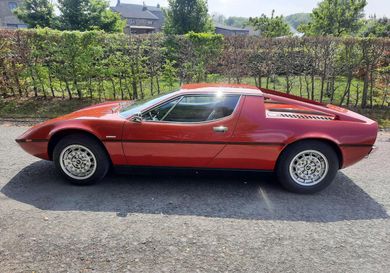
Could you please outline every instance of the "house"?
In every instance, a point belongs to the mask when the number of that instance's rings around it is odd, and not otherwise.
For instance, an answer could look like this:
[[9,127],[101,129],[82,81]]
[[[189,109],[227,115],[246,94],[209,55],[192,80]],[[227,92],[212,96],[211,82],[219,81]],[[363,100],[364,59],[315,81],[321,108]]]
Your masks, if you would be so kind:
[[217,34],[221,34],[225,36],[236,36],[238,35],[247,36],[250,34],[250,30],[248,29],[229,26],[218,24],[216,24],[215,27],[215,33]]
[[28,26],[27,25],[18,19],[13,13],[13,12],[22,2],[22,0],[0,0],[0,28],[25,28]]
[[124,30],[125,34],[141,34],[158,32],[162,31],[164,20],[164,15],[159,5],[155,7],[145,5],[145,2],[143,5],[122,3],[118,0],[116,6],[111,8],[114,12],[118,12],[122,18],[126,20],[126,26]]

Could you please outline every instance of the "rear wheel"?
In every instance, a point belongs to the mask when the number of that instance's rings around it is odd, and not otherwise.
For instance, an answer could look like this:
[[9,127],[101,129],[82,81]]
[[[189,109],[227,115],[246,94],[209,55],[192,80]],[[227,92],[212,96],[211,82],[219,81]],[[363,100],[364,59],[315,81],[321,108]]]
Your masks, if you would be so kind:
[[100,180],[105,176],[109,169],[110,163],[107,155],[100,143],[93,138],[82,134],[74,134],[65,137],[60,140],[55,147],[53,153],[53,158],[56,168],[62,175],[73,183],[80,185],[92,184]]
[[327,187],[333,181],[339,167],[339,160],[337,154],[331,146],[324,142],[313,140],[309,140],[300,142],[299,142],[288,147],[283,152],[278,161],[276,172],[279,181],[287,190],[298,193],[312,193],[317,192]]

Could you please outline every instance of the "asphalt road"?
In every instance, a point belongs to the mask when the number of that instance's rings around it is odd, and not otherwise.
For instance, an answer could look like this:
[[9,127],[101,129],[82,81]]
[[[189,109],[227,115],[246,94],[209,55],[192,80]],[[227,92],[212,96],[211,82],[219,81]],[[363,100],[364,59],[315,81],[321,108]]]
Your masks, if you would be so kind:
[[220,173],[195,174],[191,173],[152,173],[121,175],[112,174],[99,184],[91,187],[79,187],[68,184],[57,175],[51,162],[41,161],[23,152],[12,139],[28,128],[3,123],[0,127],[0,272],[7,272],[390,272],[390,133],[381,133],[377,142],[378,152],[356,165],[341,171],[332,185],[321,193],[313,195],[300,195],[284,192],[271,175]]

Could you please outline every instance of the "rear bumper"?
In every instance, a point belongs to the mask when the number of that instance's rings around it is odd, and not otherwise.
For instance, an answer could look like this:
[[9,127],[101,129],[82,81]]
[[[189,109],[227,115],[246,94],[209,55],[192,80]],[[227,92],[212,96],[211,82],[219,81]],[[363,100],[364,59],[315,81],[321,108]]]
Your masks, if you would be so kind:
[[374,145],[373,145],[370,151],[365,157],[366,158],[367,158],[378,150],[378,147]]
[[343,161],[342,168],[345,168],[354,164],[368,156],[371,152],[372,153],[375,149],[373,145],[349,145],[347,146],[341,146],[340,148],[342,153]]

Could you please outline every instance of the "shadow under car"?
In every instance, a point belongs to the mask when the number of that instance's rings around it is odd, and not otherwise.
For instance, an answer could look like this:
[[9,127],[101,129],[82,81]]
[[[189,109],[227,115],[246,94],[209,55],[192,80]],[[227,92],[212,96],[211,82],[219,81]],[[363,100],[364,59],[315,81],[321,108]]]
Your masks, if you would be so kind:
[[176,215],[187,215],[222,218],[268,220],[327,222],[364,219],[385,219],[389,217],[385,209],[340,171],[334,182],[327,188],[319,193],[311,195],[302,195],[286,192],[281,188],[272,174],[265,174],[241,172],[202,172],[188,171],[184,172],[170,171],[161,172],[157,171],[150,171],[125,175],[115,174],[110,174],[99,183],[91,186],[78,186],[70,184],[61,178],[56,172],[52,162],[44,161],[37,161],[23,169],[16,175],[1,189],[2,193],[8,197],[43,210],[68,211],[116,212],[118,216],[125,217],[129,214],[136,213]]

